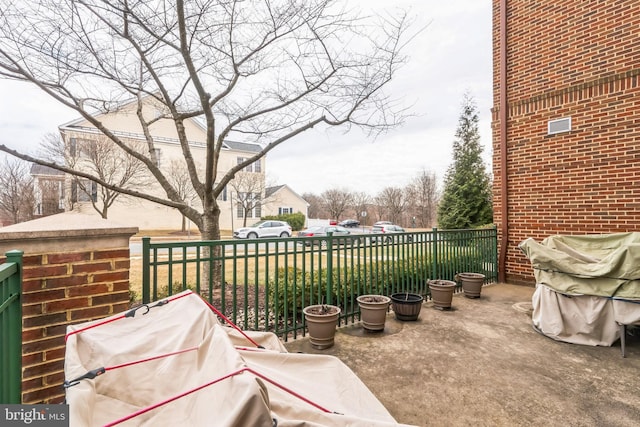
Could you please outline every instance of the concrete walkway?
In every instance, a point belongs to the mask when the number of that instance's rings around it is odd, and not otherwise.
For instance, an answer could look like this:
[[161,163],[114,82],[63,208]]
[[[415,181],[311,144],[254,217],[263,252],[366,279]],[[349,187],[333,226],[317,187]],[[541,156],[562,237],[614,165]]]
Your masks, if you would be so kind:
[[324,350],[314,350],[306,337],[285,344],[289,351],[335,355],[351,368],[385,406],[398,422],[423,426],[640,426],[640,338],[627,337],[627,357],[622,359],[618,342],[612,347],[589,347],[554,341],[534,331],[531,325],[530,311],[533,288],[503,284],[483,287],[482,297],[476,300],[468,299],[460,294],[454,296],[452,311],[441,311],[434,309],[431,302],[424,303],[418,322],[398,322],[392,313],[388,316],[384,333],[366,333],[360,325],[339,328],[334,347]]

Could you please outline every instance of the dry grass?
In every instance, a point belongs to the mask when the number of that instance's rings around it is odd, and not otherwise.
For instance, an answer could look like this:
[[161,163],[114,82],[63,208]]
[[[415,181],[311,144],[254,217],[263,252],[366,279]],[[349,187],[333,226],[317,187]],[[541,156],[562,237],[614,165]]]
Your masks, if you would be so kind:
[[[240,287],[258,285],[262,286],[272,280],[279,268],[286,267],[295,267],[300,268],[304,265],[308,271],[326,268],[327,264],[326,253],[318,250],[287,254],[271,254],[267,257],[264,253],[254,254],[250,253],[247,257],[241,254],[234,258],[230,256],[225,262],[224,269],[224,280],[228,283],[233,283]],[[203,274],[198,274],[195,254],[187,254],[187,260],[193,260],[182,265],[181,256],[173,255],[170,266],[166,255],[158,261],[165,264],[152,267],[151,278],[153,282],[155,274],[159,289],[166,288],[170,283],[175,289],[181,289],[183,285],[195,289],[198,281],[202,282]],[[130,262],[130,288],[134,299],[141,299],[142,293],[142,256],[132,256]],[[166,230],[144,230],[137,235],[142,236],[158,236],[169,237]],[[370,246],[359,247],[358,255],[364,260],[370,259]],[[345,261],[345,251],[336,251],[333,260],[334,266]],[[201,266],[206,268],[206,263],[202,262]]]
[[[226,282],[232,282],[238,285],[265,285],[272,277],[280,267],[302,266],[304,262],[309,267],[313,255],[310,253],[300,254],[262,256],[257,259],[251,256],[247,258],[239,257],[235,259],[231,258],[226,260],[224,268]],[[152,281],[154,272],[160,289],[170,283],[177,287],[186,283],[189,287],[195,288],[198,277],[204,277],[198,275],[196,262],[188,262],[185,267],[178,258],[174,257],[172,266],[162,265],[152,268]],[[142,297],[142,257],[136,256],[130,259],[130,289],[138,300]],[[326,257],[324,256],[318,261],[316,252],[314,262],[315,268],[326,267]],[[166,256],[159,261],[168,261]]]

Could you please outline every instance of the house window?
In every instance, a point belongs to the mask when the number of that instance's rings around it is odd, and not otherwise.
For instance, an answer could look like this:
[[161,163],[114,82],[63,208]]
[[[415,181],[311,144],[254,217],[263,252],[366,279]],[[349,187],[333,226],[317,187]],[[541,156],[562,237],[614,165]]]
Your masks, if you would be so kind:
[[161,149],[157,148],[154,148],[153,151],[155,155],[155,161],[154,163],[156,167],[160,167],[161,163]]
[[293,208],[289,207],[278,207],[279,215],[286,214],[292,214],[293,212]]
[[[261,215],[260,193],[238,193],[238,197],[239,201],[236,206],[236,213],[238,218],[244,218],[245,216],[248,218],[260,218],[262,214]],[[245,210],[245,206],[249,206],[249,208]]]
[[71,157],[75,158],[79,158],[83,157],[86,158],[91,157],[92,151],[95,151],[95,142],[89,139],[70,138],[69,143],[69,153]]
[[71,198],[72,202],[88,202],[90,201],[97,202],[97,183],[87,180],[82,180],[82,185],[79,185],[78,182],[72,182],[71,191]]
[[218,195],[217,200],[222,201],[227,201],[228,199],[228,193],[227,186],[225,186],[220,194]]
[[[260,160],[257,160],[257,161],[253,163],[246,166],[243,170],[246,172],[261,172],[261,164]],[[237,160],[237,164],[239,165],[249,159],[242,157],[238,157]]]
[[[239,165],[243,163],[243,162],[247,160],[246,158],[242,157],[237,157],[237,165]],[[245,169],[246,171],[246,168]]]

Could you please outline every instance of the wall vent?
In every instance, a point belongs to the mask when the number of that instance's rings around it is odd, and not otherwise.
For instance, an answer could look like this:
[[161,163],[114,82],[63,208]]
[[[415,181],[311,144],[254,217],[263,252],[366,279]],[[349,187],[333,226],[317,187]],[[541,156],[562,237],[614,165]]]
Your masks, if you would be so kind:
[[548,121],[548,134],[551,135],[571,131],[571,117],[566,117],[568,118],[563,118],[555,120]]

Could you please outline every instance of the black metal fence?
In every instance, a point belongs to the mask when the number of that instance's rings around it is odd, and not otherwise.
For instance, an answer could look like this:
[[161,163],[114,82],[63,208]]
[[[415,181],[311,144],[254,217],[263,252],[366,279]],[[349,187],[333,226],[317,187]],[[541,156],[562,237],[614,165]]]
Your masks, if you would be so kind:
[[456,274],[462,272],[483,273],[488,284],[497,281],[497,233],[495,228],[461,230],[437,230],[380,235],[372,234],[352,234],[348,236],[322,236],[267,239],[173,242],[153,242],[147,237],[143,238],[142,300],[146,303],[189,289],[199,293],[242,329],[271,331],[285,339],[305,333],[305,325],[301,310],[306,306],[325,303],[342,307],[341,324],[359,321],[359,309],[355,299],[360,295],[369,294],[417,293],[429,298],[427,280],[432,279],[454,280]]

